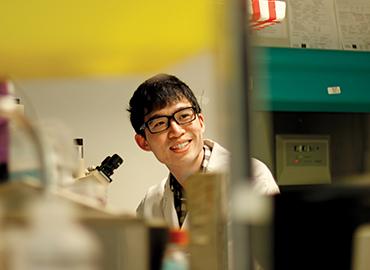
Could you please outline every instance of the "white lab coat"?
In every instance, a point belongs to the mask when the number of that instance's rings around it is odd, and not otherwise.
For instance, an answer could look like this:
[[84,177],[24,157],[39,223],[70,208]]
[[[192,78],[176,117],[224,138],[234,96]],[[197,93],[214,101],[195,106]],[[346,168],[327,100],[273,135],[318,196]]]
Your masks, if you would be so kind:
[[[178,217],[174,205],[174,201],[173,194],[170,188],[169,182],[169,175],[158,184],[150,187],[142,201],[140,203],[137,209],[137,215],[151,221],[158,220],[163,221],[171,228],[179,228]],[[270,171],[266,165],[257,159],[252,158],[251,166],[252,166],[254,189],[262,194],[272,194],[279,193],[279,189]],[[212,150],[211,156],[207,168],[207,172],[227,172],[229,168],[230,154],[229,152],[217,143],[210,140],[204,140],[204,143],[208,145]],[[182,227],[186,229],[188,221],[188,216],[186,216]]]

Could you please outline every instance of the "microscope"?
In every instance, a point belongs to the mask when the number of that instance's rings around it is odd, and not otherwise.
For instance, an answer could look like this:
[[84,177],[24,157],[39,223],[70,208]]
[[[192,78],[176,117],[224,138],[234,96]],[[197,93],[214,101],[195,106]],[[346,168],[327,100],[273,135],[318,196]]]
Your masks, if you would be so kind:
[[103,160],[99,166],[94,167],[90,167],[85,170],[83,159],[83,142],[81,138],[75,139],[75,143],[77,147],[79,156],[80,158],[79,171],[75,177],[74,182],[68,188],[69,190],[93,200],[102,206],[105,206],[107,201],[107,190],[108,186],[112,181],[111,177],[116,169],[123,163],[123,159],[117,154],[112,155],[107,157]]
[[107,185],[112,182],[112,180],[109,176],[113,175],[113,171],[119,167],[123,162],[123,160],[118,154],[114,154],[111,158],[111,156],[106,157],[101,163],[101,165],[94,168],[88,168],[87,171],[88,171],[85,176],[77,178],[78,181],[85,181],[89,180],[94,179],[98,182],[104,185]]

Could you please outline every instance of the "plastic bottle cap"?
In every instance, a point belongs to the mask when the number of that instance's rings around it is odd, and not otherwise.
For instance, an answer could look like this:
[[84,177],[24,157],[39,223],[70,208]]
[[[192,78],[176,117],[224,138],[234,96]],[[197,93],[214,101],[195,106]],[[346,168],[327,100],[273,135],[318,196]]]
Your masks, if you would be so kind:
[[174,229],[170,231],[170,235],[169,235],[171,244],[172,243],[174,243],[182,245],[186,245],[188,242],[188,236],[187,231]]

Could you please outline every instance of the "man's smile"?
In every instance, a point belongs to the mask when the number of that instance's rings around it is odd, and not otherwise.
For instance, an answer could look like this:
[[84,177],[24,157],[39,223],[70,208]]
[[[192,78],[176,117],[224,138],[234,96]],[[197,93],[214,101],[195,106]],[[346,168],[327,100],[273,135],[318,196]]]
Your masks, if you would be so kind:
[[184,142],[176,144],[175,145],[170,147],[171,150],[175,151],[184,149],[187,145],[188,146],[191,141],[192,140],[189,140]]

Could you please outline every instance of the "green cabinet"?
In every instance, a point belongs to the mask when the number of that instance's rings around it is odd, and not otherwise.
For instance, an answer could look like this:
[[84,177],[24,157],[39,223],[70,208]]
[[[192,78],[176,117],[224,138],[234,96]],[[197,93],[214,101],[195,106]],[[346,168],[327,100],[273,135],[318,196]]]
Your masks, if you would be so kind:
[[[260,105],[257,109],[272,111],[292,111],[315,112],[370,112],[370,52],[308,49],[282,48],[265,48],[259,47],[254,49],[254,54],[255,66],[259,66],[260,70],[257,74],[257,79],[265,85],[264,89],[254,89],[255,97]],[[328,87],[340,87],[340,94],[328,94]]]

